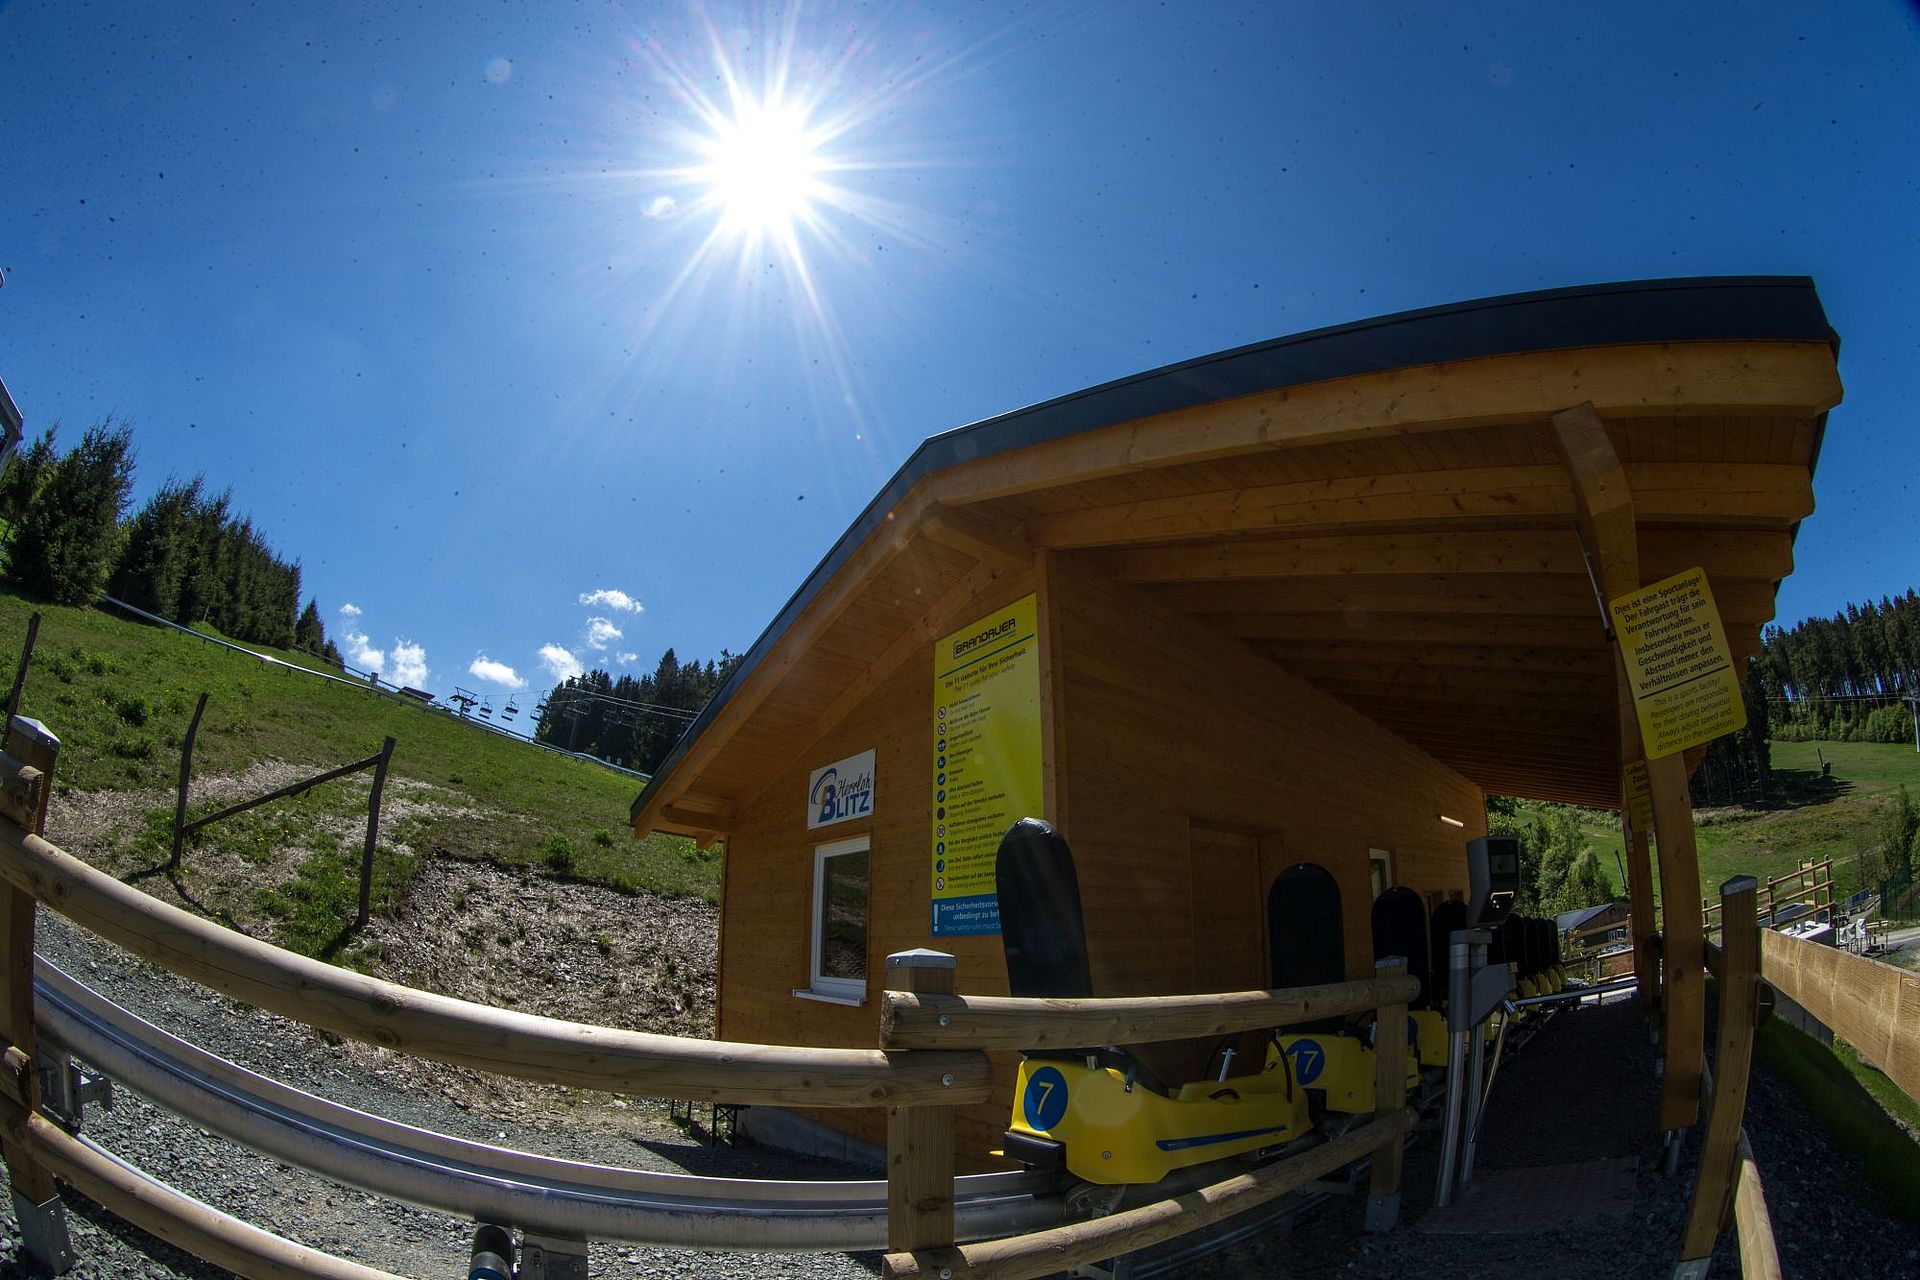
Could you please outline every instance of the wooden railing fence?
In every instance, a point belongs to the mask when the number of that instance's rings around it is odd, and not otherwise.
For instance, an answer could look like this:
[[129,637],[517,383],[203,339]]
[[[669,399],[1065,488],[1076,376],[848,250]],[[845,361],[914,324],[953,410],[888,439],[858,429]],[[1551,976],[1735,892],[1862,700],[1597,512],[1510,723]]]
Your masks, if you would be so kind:
[[[55,1173],[129,1220],[231,1270],[256,1277],[325,1274],[365,1278],[384,1274],[306,1249],[194,1203],[102,1156],[38,1116],[32,976],[35,909],[41,904],[145,959],[238,1000],[326,1031],[436,1061],[535,1081],[653,1098],[888,1109],[888,1276],[1038,1276],[1131,1251],[1256,1206],[1371,1154],[1371,1193],[1370,1229],[1389,1228],[1398,1203],[1400,1146],[1417,1118],[1405,1100],[1405,1009],[1419,985],[1392,961],[1370,979],[1277,991],[1101,1000],[1028,1000],[954,995],[954,959],[936,951],[890,956],[887,971],[902,989],[884,992],[878,1048],[834,1049],[685,1039],[536,1017],[399,986],[280,950],[146,896],[41,838],[53,764],[9,758],[0,765],[0,1034],[6,1042],[0,1081],[0,1144],[17,1190],[58,1220]],[[1379,1013],[1378,1111],[1369,1123],[1307,1153],[1137,1210],[1012,1238],[957,1246],[954,1240],[954,1106],[988,1101],[996,1080],[985,1049],[1142,1042],[1226,1034],[1369,1010]]]
[[[1804,906],[1803,915],[1817,915],[1822,909],[1831,912],[1833,904],[1832,877],[1832,859],[1805,861],[1795,870],[1770,878],[1757,886],[1757,912],[1763,925],[1785,924],[1780,915],[1790,907]],[[1704,931],[1710,936],[1721,929],[1722,899],[1702,898],[1702,918]]]
[[1695,1183],[1683,1231],[1676,1277],[1705,1276],[1720,1235],[1738,1215],[1743,1268],[1750,1275],[1778,1274],[1778,1260],[1758,1174],[1743,1128],[1755,1033],[1767,1003],[1762,1000],[1760,969],[1760,931],[1757,920],[1758,881],[1742,875],[1724,883],[1718,905],[1724,924],[1722,944],[1707,950],[1708,966],[1717,979],[1719,1002],[1717,1043],[1714,1066],[1703,1073],[1707,1114]]

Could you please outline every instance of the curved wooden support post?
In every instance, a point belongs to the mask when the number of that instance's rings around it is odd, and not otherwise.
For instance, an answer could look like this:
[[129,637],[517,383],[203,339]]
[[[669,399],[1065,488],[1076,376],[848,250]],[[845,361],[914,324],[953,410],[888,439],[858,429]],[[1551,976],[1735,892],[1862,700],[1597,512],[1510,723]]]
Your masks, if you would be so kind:
[[[1663,943],[1659,997],[1664,1024],[1662,1097],[1659,1126],[1668,1132],[1690,1126],[1698,1118],[1704,1053],[1704,936],[1696,903],[1701,895],[1685,761],[1677,754],[1646,760],[1664,910],[1660,933]],[[1573,485],[1582,544],[1589,556],[1602,623],[1613,636],[1606,602],[1641,587],[1633,495],[1628,476],[1593,405],[1588,402],[1553,415],[1557,443]],[[1629,873],[1637,969],[1644,999],[1652,978],[1651,938],[1654,932],[1650,887],[1643,863]],[[1617,644],[1614,648],[1622,767],[1645,759],[1639,729]],[[1631,856],[1644,858],[1644,835],[1626,842]]]

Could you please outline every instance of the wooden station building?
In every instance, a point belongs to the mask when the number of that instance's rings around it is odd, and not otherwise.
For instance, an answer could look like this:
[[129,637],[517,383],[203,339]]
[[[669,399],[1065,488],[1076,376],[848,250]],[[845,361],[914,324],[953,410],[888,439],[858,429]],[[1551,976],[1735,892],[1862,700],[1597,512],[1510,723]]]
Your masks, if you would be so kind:
[[[1291,863],[1318,862],[1340,882],[1350,974],[1370,974],[1369,902],[1385,882],[1443,897],[1466,889],[1464,843],[1484,831],[1487,792],[1619,809],[1623,762],[1639,750],[1599,597],[1703,565],[1739,670],[1758,645],[1805,516],[1827,411],[1840,400],[1835,336],[1806,278],[1707,278],[1617,284],[1493,298],[1324,329],[1175,364],[931,437],[912,455],[788,602],[633,805],[633,827],[725,840],[717,1035],[730,1040],[872,1047],[886,954],[929,945],[957,955],[959,991],[1004,995],[1006,974],[991,914],[991,851],[1008,814],[1046,816],[1069,838],[1078,866],[1096,995],[1159,994],[1266,987],[1265,886]],[[960,1114],[962,1157],[997,1146],[1006,1100]],[[1643,834],[1634,873],[1638,932],[1653,930]],[[818,1116],[880,1142],[879,1110]]]

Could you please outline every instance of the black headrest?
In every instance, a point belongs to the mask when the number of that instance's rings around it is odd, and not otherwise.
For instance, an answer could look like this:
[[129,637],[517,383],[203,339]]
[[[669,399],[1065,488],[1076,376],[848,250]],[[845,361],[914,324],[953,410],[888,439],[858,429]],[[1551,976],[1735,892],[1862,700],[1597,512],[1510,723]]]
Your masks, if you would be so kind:
[[1022,997],[1087,997],[1092,995],[1085,930],[1076,872],[1068,844],[1050,824],[1037,818],[1022,818],[1004,834],[996,856],[996,887],[1010,994]]

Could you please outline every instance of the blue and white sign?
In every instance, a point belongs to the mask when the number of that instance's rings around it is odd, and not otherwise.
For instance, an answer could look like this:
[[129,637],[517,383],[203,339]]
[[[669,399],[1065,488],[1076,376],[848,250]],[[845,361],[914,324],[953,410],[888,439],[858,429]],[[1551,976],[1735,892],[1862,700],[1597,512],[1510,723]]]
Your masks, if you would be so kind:
[[807,828],[813,829],[851,820],[873,817],[874,810],[875,751],[871,749],[812,771],[809,782]]

